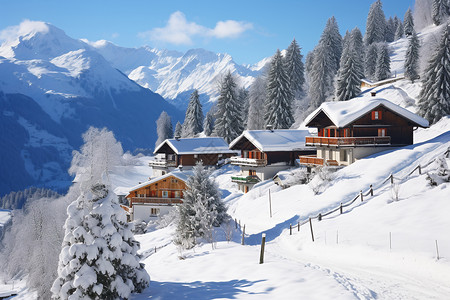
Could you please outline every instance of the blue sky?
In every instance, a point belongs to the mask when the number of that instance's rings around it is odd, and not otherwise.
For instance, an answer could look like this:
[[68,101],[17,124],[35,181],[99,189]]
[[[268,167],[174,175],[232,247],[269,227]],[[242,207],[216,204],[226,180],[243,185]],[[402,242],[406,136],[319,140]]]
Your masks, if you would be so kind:
[[[277,48],[285,49],[295,36],[304,55],[314,47],[318,40],[328,18],[334,15],[338,22],[341,34],[357,26],[364,32],[366,19],[372,0],[291,0],[277,1],[231,0],[225,1],[181,0],[173,1],[133,0],[123,1],[115,0],[105,1],[93,0],[87,1],[83,0],[73,1],[54,0],[48,1],[21,0],[19,1],[2,1],[0,16],[0,30],[16,25],[25,19],[48,22],[62,29],[72,38],[85,38],[92,41],[103,39],[109,40],[118,45],[126,47],[136,47],[147,45],[152,47],[183,51],[192,48],[204,48],[212,51],[230,54],[237,63],[255,63],[265,57],[273,55]],[[386,17],[396,15],[403,19],[404,14],[409,7],[413,8],[414,0],[386,0],[382,2]]]

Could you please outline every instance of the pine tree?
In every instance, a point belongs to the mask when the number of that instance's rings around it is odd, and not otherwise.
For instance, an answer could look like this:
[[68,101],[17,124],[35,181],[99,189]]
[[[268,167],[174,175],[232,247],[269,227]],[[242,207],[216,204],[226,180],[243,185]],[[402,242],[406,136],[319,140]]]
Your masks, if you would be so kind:
[[314,63],[314,53],[315,49],[311,50],[313,51],[308,52],[308,53],[306,56],[305,63],[306,79],[310,86],[313,71]]
[[387,44],[384,43],[380,43],[378,47],[377,55],[377,59],[375,71],[375,80],[380,81],[386,79],[390,77],[390,59],[389,50]]
[[419,97],[419,113],[431,123],[435,123],[440,120],[443,116],[450,114],[450,30],[450,24],[447,24],[444,28],[440,42],[432,56],[424,72],[422,88]]
[[375,72],[376,68],[377,60],[378,49],[377,44],[373,43],[367,47],[364,64],[364,72],[366,77],[371,80],[375,79]]
[[415,0],[413,14],[414,19],[415,23],[415,29],[420,31],[421,30],[430,25],[433,24],[432,13],[433,1],[435,0]]
[[433,0],[432,7],[432,18],[435,25],[440,25],[446,22],[450,14],[450,2],[447,0]]
[[156,122],[157,126],[157,132],[158,138],[155,144],[155,147],[159,146],[164,140],[168,139],[173,138],[173,129],[170,117],[164,110],[160,115]]
[[286,73],[289,83],[289,87],[293,96],[299,95],[303,90],[303,85],[305,81],[304,74],[304,66],[302,61],[303,57],[301,54],[301,50],[295,39],[294,39],[286,50],[286,54],[284,60],[284,65]]
[[243,129],[243,123],[241,114],[242,106],[236,95],[236,84],[230,71],[225,76],[220,84],[220,93],[217,104],[216,120],[214,126],[214,134],[225,139],[228,144],[242,133]]
[[363,67],[360,53],[357,50],[358,45],[356,45],[359,34],[358,36],[359,29],[355,28],[350,35],[348,43],[344,44],[344,48],[341,59],[340,68],[338,75],[336,91],[336,100],[341,101],[348,100],[357,96],[360,92],[361,79],[363,78]]
[[217,227],[227,218],[226,209],[220,197],[220,193],[218,188],[211,176],[210,171],[204,168],[203,164],[200,161],[193,169],[193,175],[189,177],[186,183],[186,190],[184,193],[184,198],[183,203],[177,207],[177,225],[174,240],[175,243],[185,249],[189,249],[193,247],[197,244],[197,238],[202,237],[212,240],[212,227]]
[[409,38],[408,43],[407,51],[405,57],[405,76],[406,78],[411,80],[412,84],[413,83],[415,82],[413,81],[419,77],[418,69],[419,67],[419,49],[420,47],[419,40],[415,31],[413,31],[413,32]]
[[385,39],[387,43],[393,42],[395,38],[396,25],[393,18],[391,16],[386,22]]
[[199,95],[197,90],[194,90],[190,97],[190,101],[187,108],[183,125],[182,130],[182,138],[193,137],[203,131],[203,115],[202,106],[199,100]]
[[174,135],[172,136],[177,137],[181,137],[182,133],[182,124],[178,121],[175,127]]
[[382,4],[380,0],[378,0],[372,4],[370,8],[366,23],[366,28],[365,41],[366,45],[371,45],[372,43],[385,42],[386,21],[384,13],[382,8]]
[[404,34],[407,36],[411,35],[413,33],[414,29],[414,23],[412,13],[410,9],[409,7],[405,14],[404,19],[403,26],[404,24]]
[[395,34],[395,38],[393,39],[398,40],[402,38],[403,38],[404,33],[404,29],[402,28],[404,28],[402,22],[400,21],[397,26]]
[[238,97],[238,101],[241,103],[242,107],[242,114],[243,128],[244,130],[247,126],[248,115],[249,107],[249,91],[244,88],[240,88],[242,89],[239,89]]
[[278,50],[272,59],[268,76],[267,89],[267,97],[265,103],[265,113],[264,117],[265,121],[265,125],[270,125],[275,129],[288,129],[294,122],[292,111],[292,104],[293,98],[289,84],[289,80],[285,72],[283,65],[283,60],[280,51]]
[[214,115],[211,109],[206,115],[204,121],[204,132],[206,136],[210,136],[212,134],[214,127]]
[[250,87],[249,92],[249,108],[247,124],[247,129],[251,130],[264,129],[264,105],[266,97],[266,91],[267,87],[266,78],[262,75],[257,77],[254,81]]
[[334,79],[336,74],[339,69],[340,58],[342,53],[342,40],[337,23],[334,16],[327,21],[327,24],[314,51],[314,61],[311,69],[309,95],[312,106],[317,107],[331,95],[333,94],[334,84]]

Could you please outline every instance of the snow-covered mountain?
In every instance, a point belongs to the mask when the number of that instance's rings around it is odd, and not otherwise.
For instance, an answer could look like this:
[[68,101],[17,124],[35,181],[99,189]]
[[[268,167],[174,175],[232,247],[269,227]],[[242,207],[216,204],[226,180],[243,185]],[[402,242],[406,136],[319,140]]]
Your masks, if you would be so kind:
[[30,185],[43,185],[54,187],[59,187],[70,182],[66,170],[71,158],[71,152],[81,144],[81,134],[90,126],[107,127],[113,131],[126,150],[133,150],[137,148],[152,148],[156,139],[155,121],[163,109],[176,121],[183,115],[159,95],[137,84],[111,65],[106,59],[85,42],[68,37],[62,30],[43,22],[25,21],[18,26],[8,29],[9,39],[0,46],[0,127],[2,131],[0,138],[0,155],[1,159],[0,180],[0,195],[12,190],[21,189]]
[[254,65],[240,65],[234,62],[230,55],[210,52],[204,49],[192,49],[184,53],[174,51],[160,50],[148,47],[134,48],[126,48],[117,46],[105,40],[88,43],[115,67],[120,70],[142,86],[150,89],[160,94],[167,99],[171,99],[177,107],[184,110],[187,104],[189,96],[193,89],[197,89],[201,95],[202,102],[207,108],[218,98],[218,83],[221,77],[228,71],[232,72],[237,78],[240,86],[247,88],[260,73],[270,58],[266,58]]

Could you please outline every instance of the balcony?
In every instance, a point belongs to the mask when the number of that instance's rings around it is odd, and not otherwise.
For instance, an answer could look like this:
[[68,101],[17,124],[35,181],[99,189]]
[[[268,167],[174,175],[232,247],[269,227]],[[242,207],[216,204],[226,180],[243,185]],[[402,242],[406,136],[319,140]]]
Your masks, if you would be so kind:
[[231,157],[231,164],[234,165],[244,166],[257,167],[263,167],[267,165],[267,160],[265,159],[244,158],[238,156],[233,156],[235,157]]
[[326,160],[322,158],[319,158],[314,155],[307,155],[303,156],[299,156],[300,162],[301,165],[316,166],[322,166],[326,165],[329,166],[337,166],[339,165],[337,161],[335,160]]
[[177,167],[177,165],[176,161],[172,160],[156,159],[149,162],[149,166],[154,167]]
[[170,198],[152,197],[132,197],[131,199],[131,203],[134,204],[168,204],[170,205],[175,204],[179,204],[183,203],[183,202],[182,198]]
[[232,182],[238,183],[251,184],[255,184],[259,182],[260,182],[260,180],[257,176],[253,175],[249,176],[245,176],[247,177],[241,176],[232,176],[231,178]]
[[385,146],[391,144],[391,140],[390,136],[381,137],[377,136],[372,137],[306,137],[306,146],[337,146],[335,147],[344,146]]

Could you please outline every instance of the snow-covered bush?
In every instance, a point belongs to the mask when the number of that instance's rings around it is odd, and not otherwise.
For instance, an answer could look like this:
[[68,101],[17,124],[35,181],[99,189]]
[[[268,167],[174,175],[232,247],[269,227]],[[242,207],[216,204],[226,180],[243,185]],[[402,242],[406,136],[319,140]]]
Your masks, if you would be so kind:
[[436,172],[433,172],[427,173],[427,178],[431,186],[436,186],[443,183],[448,182],[450,182],[450,171],[445,158],[444,156],[441,156],[437,157],[433,166],[435,170],[436,168]]
[[323,192],[329,185],[329,184],[335,177],[334,171],[335,169],[331,167],[325,166],[321,167],[318,167],[314,169],[313,168],[313,172],[312,176],[314,176],[311,180],[309,184],[309,185],[315,194],[319,194]]

